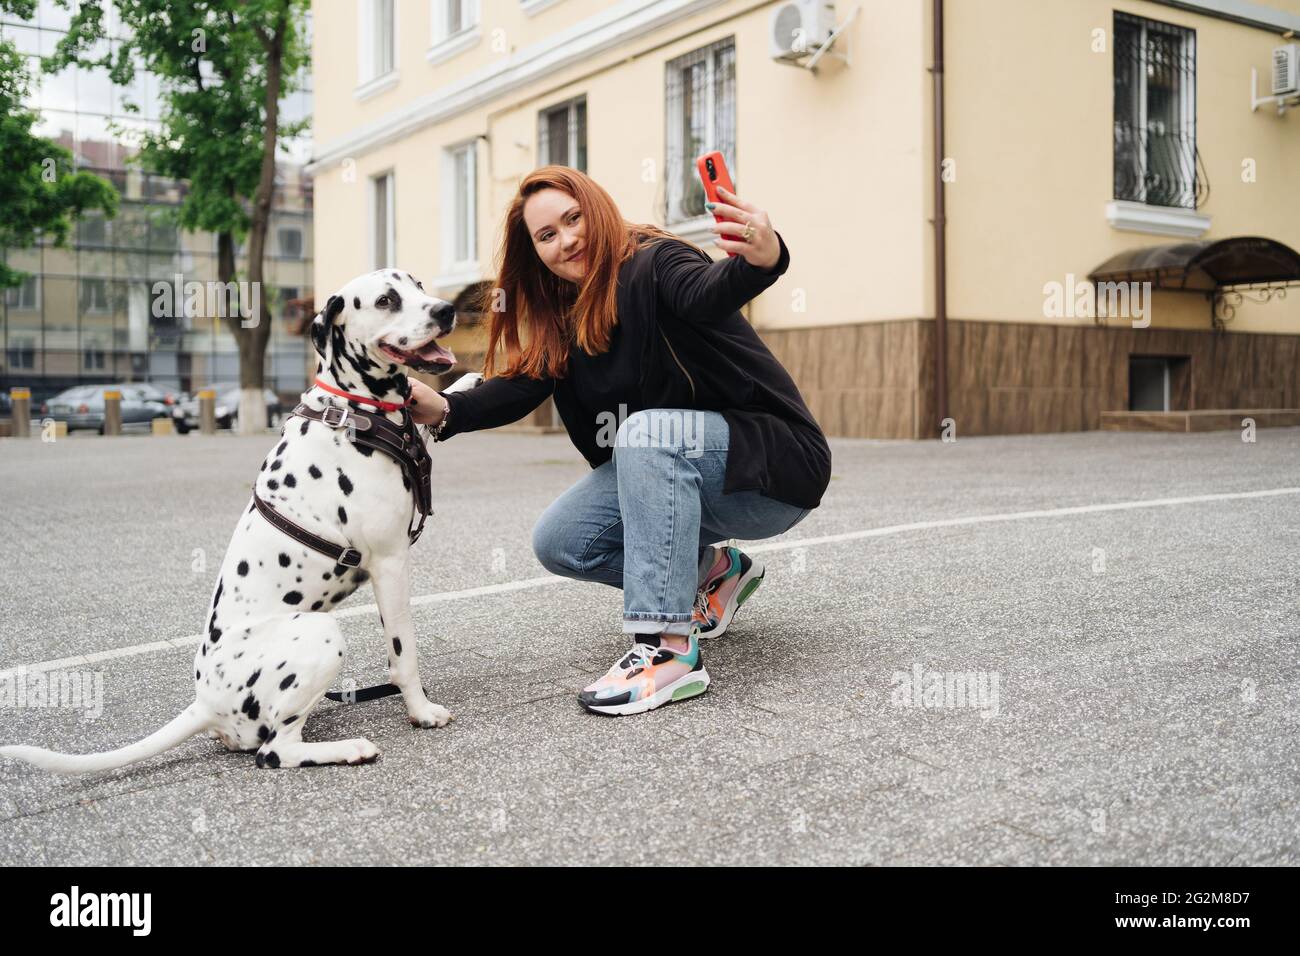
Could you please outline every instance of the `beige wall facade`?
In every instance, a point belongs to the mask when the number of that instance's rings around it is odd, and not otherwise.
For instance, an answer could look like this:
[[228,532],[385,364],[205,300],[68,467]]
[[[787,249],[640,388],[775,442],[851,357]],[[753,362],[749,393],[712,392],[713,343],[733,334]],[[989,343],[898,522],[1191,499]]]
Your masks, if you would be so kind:
[[[395,68],[367,81],[365,45],[372,0],[318,0],[314,5],[317,298],[373,266],[371,177],[392,171],[396,197],[393,264],[424,278],[449,298],[476,279],[491,279],[505,207],[523,176],[538,165],[538,111],[581,94],[587,100],[587,169],[632,221],[664,223],[667,61],[726,37],[734,37],[737,191],[768,211],[791,248],[792,264],[779,284],[752,303],[748,317],[769,340],[801,355],[786,361],[828,434],[924,437],[933,434],[933,165],[930,2],[838,3],[838,20],[860,9],[835,48],[850,60],[825,57],[817,74],[776,61],[768,53],[769,18],[779,4],[752,0],[478,0],[478,26],[451,41],[438,41],[439,0],[397,0]],[[946,155],[953,174],[947,184],[948,313],[954,322],[1007,323],[1003,335],[954,334],[954,344],[1004,342],[1008,355],[948,354],[955,418],[967,401],[968,432],[1097,428],[1095,410],[1126,399],[1110,385],[1087,398],[1045,395],[1043,408],[1065,404],[1066,412],[1043,415],[1034,391],[1083,373],[1035,352],[1049,337],[1016,333],[1038,325],[1089,330],[1078,342],[1107,341],[1092,318],[1049,315],[1043,290],[1048,283],[1082,282],[1090,270],[1120,250],[1181,240],[1110,225],[1105,209],[1113,198],[1113,24],[1115,10],[1196,30],[1196,143],[1210,184],[1203,240],[1252,234],[1300,248],[1300,109],[1251,111],[1248,97],[1251,66],[1267,81],[1272,48],[1286,42],[1281,32],[1224,18],[1244,10],[1300,27],[1300,0],[946,0]],[[1200,295],[1157,293],[1150,311],[1152,327],[1210,334],[1300,335],[1300,296],[1238,309],[1227,333],[1210,333],[1210,304]],[[476,142],[475,261],[450,263],[445,225],[455,198],[448,192],[444,150]],[[1000,388],[1034,411],[977,414]],[[1258,392],[1296,399],[1296,382],[1261,384]],[[886,335],[839,327],[899,322],[900,330]],[[1201,401],[1220,401],[1205,389],[1188,391]],[[1122,377],[1117,367],[1104,371],[1108,384]],[[1254,180],[1243,181],[1243,164],[1251,160]]]

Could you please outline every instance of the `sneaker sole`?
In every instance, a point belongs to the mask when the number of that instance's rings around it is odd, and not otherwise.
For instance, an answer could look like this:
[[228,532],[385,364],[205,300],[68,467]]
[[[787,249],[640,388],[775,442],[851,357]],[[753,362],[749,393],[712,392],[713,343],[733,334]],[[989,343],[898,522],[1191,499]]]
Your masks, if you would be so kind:
[[582,706],[590,712],[613,716],[624,716],[640,713],[657,708],[665,704],[688,699],[704,693],[710,684],[710,678],[705,668],[689,672],[676,681],[646,699],[617,705],[600,706],[583,703]]
[[750,568],[742,577],[726,607],[723,616],[715,627],[708,631],[701,630],[698,635],[701,641],[721,636],[726,630],[739,607],[748,600],[761,584],[765,573],[765,565],[756,559],[751,559],[753,562]]

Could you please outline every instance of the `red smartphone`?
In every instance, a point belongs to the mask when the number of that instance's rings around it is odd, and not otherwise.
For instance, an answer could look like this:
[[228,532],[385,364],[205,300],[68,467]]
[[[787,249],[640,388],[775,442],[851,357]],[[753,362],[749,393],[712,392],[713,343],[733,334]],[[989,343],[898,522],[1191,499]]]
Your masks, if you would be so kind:
[[[724,203],[728,201],[717,194],[717,185],[722,186],[734,194],[735,190],[732,180],[726,166],[723,154],[719,151],[712,151],[697,158],[696,163],[698,172],[702,181],[707,201]],[[715,212],[714,217],[717,222],[734,221]],[[735,252],[728,252],[727,255],[733,257],[739,254]],[[736,238],[727,235],[726,238]]]

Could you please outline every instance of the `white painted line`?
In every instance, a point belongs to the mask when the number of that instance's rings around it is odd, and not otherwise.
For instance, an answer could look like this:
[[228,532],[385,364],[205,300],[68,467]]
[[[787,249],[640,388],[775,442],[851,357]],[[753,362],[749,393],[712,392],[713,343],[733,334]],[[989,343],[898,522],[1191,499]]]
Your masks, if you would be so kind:
[[[1300,494],[1300,486],[1275,489],[1120,502],[1037,510],[969,516],[910,523],[746,547],[746,553],[766,553],[934,529],[1159,507],[1262,498]],[[20,666],[0,671],[0,681],[24,674],[86,666],[100,661],[196,646],[204,639],[203,633]],[[453,591],[433,593],[412,598],[411,605],[415,606],[480,597],[560,584],[579,583],[573,579],[548,575]],[[335,616],[346,618],[378,613],[377,605],[372,604],[354,606],[334,612]]]

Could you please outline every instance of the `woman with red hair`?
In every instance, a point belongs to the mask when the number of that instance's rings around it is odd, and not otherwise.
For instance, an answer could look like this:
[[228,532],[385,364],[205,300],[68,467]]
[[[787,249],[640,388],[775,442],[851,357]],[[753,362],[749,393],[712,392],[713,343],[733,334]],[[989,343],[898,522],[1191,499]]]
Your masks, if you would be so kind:
[[533,548],[541,564],[556,574],[622,588],[624,630],[635,642],[604,675],[577,695],[589,712],[635,714],[703,692],[709,683],[698,640],[720,635],[763,577],[763,564],[734,547],[712,547],[712,541],[763,539],[786,532],[818,506],[830,479],[831,455],[825,438],[790,377],[738,310],[788,268],[789,252],[764,211],[724,189],[711,209],[733,221],[714,224],[716,246],[738,255],[714,261],[703,250],[653,225],[628,223],[604,188],[576,169],[552,164],[527,175],[507,211],[498,275],[485,308],[491,315],[483,383],[466,391],[444,394],[411,379],[415,420],[434,427],[435,440],[518,421],[551,396],[571,439],[594,469],[545,509],[533,531]]

